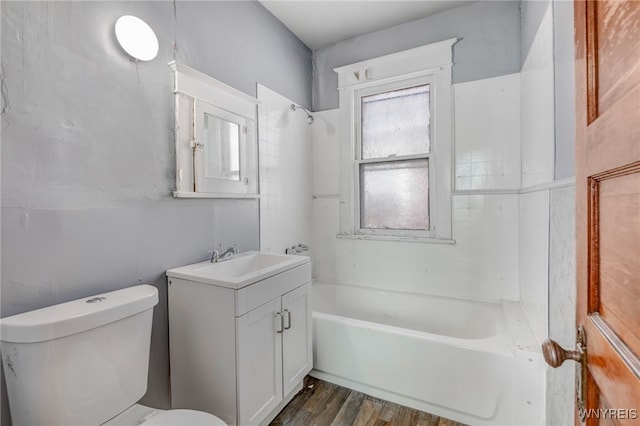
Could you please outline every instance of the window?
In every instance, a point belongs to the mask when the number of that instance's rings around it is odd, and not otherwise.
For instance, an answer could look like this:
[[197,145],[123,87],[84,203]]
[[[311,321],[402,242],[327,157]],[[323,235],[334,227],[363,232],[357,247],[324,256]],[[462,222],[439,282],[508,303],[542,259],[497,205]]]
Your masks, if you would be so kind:
[[343,123],[341,137],[346,143],[341,143],[341,237],[451,242],[451,74],[452,46],[457,39],[453,39],[335,69],[339,75],[341,119]]
[[387,235],[401,230],[424,231],[430,230],[429,209],[429,184],[430,144],[431,140],[430,79],[422,79],[361,90],[356,93],[360,131],[356,138],[358,156],[354,163],[357,170],[359,196],[358,221],[360,233],[378,234],[380,229]]

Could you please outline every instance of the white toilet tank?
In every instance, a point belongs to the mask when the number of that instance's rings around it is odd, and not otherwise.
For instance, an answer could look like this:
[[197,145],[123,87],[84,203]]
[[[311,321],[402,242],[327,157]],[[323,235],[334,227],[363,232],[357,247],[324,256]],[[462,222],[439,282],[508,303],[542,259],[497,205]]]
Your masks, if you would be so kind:
[[158,303],[158,290],[149,284],[127,288],[0,319],[0,346],[13,426],[30,425],[100,425],[136,403],[146,393],[153,307]]

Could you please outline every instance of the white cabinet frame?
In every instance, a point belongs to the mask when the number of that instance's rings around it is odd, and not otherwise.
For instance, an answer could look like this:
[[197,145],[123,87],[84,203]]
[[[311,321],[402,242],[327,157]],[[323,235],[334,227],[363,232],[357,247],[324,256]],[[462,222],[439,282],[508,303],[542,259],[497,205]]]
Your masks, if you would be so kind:
[[283,399],[282,374],[283,363],[281,322],[280,320],[281,302],[278,298],[259,307],[236,319],[238,370],[238,424],[249,426],[257,425],[274,410]]
[[311,331],[311,284],[307,283],[290,292],[263,305],[236,319],[238,351],[238,424],[245,426],[256,426],[264,422],[285,398],[295,393],[306,374],[311,371],[313,361]]
[[[176,171],[176,189],[173,193],[174,197],[191,198],[258,198],[258,170],[257,111],[258,100],[249,95],[176,61],[171,61],[169,65],[174,73],[175,115]],[[243,119],[245,130],[244,156],[241,160],[245,167],[242,185],[229,185],[221,180],[217,180],[220,185],[207,186],[200,188],[196,185],[194,151],[196,147],[196,130],[198,126],[200,111],[205,103],[234,115]]]

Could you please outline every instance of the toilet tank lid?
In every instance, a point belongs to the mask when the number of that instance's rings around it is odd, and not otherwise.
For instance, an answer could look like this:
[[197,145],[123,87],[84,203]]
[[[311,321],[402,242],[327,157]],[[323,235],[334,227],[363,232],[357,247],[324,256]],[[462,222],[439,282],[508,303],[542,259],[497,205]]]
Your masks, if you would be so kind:
[[0,340],[4,342],[25,343],[41,342],[83,332],[131,316],[154,307],[158,302],[158,291],[155,287],[145,284],[105,293],[43,308],[0,319]]

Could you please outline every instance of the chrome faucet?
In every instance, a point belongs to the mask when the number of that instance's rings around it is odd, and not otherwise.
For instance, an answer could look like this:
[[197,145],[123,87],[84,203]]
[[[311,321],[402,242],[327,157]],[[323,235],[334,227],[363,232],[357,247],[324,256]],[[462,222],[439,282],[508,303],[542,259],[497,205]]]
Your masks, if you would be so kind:
[[214,263],[222,261],[227,260],[240,253],[238,247],[234,245],[228,248],[221,254],[221,250],[213,250],[210,262]]

